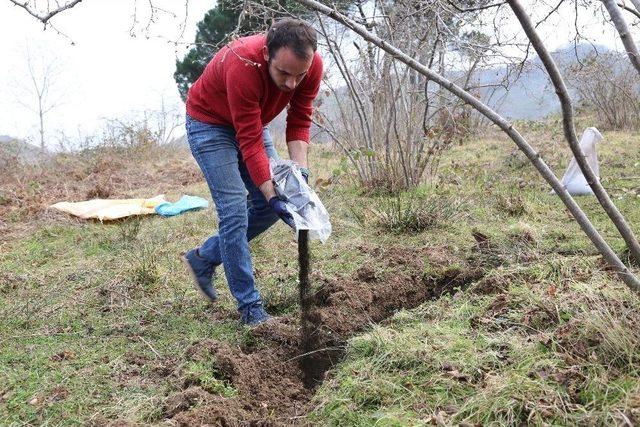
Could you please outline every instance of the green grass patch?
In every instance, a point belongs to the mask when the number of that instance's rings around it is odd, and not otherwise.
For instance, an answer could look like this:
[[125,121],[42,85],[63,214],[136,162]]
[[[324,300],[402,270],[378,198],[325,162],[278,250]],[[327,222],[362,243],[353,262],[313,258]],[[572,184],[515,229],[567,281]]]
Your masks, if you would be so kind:
[[[349,341],[346,359],[331,372],[315,399],[317,407],[309,419],[319,425],[354,425],[497,424],[605,425],[640,420],[639,302],[604,267],[601,259],[555,195],[511,143],[500,138],[489,138],[452,149],[441,161],[441,174],[426,186],[400,196],[367,193],[349,183],[349,171],[337,166],[341,156],[330,150],[316,151],[312,160],[314,177],[321,180],[320,196],[331,215],[334,233],[326,244],[311,244],[313,280],[351,278],[365,265],[381,278],[390,273],[372,262],[371,250],[395,247],[442,249],[485,271],[485,277],[466,291],[405,311]],[[233,398],[238,392],[216,369],[213,359],[190,359],[184,353],[193,344],[207,338],[249,348],[258,345],[234,318],[236,308],[221,269],[216,283],[221,299],[215,307],[200,298],[179,260],[179,253],[198,245],[218,228],[214,208],[170,218],[145,217],[103,224],[47,218],[1,245],[0,261],[0,425],[81,425],[119,421],[146,424],[163,423],[165,400],[194,384],[213,394]],[[251,243],[257,283],[272,314],[297,315],[297,246],[286,226],[279,224]],[[640,159],[629,135],[612,133],[600,148],[602,180],[636,232],[640,223]],[[525,127],[551,167],[561,176],[571,156],[557,136]],[[584,197],[577,200],[617,253],[624,253],[624,243],[593,198]],[[209,197],[204,182],[180,190]],[[447,267],[427,264],[425,276]]]

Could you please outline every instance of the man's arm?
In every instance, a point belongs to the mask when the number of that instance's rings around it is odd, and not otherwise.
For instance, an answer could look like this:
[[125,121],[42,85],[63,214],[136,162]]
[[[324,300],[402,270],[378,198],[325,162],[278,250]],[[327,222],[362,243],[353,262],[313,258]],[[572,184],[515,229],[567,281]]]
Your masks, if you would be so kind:
[[[302,168],[308,168],[308,143],[301,140],[295,140],[287,143],[289,155],[290,159],[298,164]],[[259,188],[265,197],[266,200],[269,200],[276,195],[272,180],[269,180],[262,183]]]
[[302,168],[308,168],[308,148],[309,144],[305,141],[301,140],[288,141],[287,145],[290,159],[298,164]]

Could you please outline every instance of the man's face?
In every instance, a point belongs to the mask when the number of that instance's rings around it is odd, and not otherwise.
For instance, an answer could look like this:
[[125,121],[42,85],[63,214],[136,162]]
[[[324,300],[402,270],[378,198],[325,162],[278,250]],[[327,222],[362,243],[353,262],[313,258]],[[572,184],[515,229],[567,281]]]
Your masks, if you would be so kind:
[[268,64],[269,73],[273,81],[280,90],[287,92],[294,90],[304,77],[308,71],[312,64],[313,58],[313,52],[310,48],[307,60],[302,59],[295,55],[291,49],[287,47],[283,47],[277,50],[274,56],[270,58],[266,46],[264,49],[264,57]]

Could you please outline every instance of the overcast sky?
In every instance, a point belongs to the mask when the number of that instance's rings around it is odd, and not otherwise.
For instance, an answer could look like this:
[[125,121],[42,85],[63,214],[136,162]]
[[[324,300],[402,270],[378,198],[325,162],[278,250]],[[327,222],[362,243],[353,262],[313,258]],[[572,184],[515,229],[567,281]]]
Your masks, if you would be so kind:
[[[54,148],[61,131],[73,139],[96,132],[105,119],[129,117],[136,112],[160,109],[163,101],[167,108],[182,112],[184,107],[179,98],[173,77],[176,58],[182,58],[187,48],[184,44],[193,41],[197,23],[216,2],[209,0],[189,0],[189,8],[184,35],[180,38],[185,18],[183,0],[154,0],[154,4],[174,13],[176,17],[161,15],[146,33],[145,29],[148,19],[148,2],[138,1],[138,22],[134,27],[135,38],[130,32],[133,22],[134,0],[86,0],[69,10],[55,17],[52,22],[69,39],[50,28],[43,32],[41,24],[21,9],[4,0],[0,1],[0,135],[6,134],[33,141],[37,140],[37,115],[28,109],[35,106],[35,99],[26,95],[26,90],[30,85],[26,66],[28,53],[36,64],[52,64],[57,73],[52,98],[61,100],[60,105],[49,113],[47,120],[49,148]],[[573,27],[573,18],[569,19],[570,9],[560,9],[560,14],[539,29],[551,50],[568,43]],[[586,10],[581,23],[582,32],[597,43],[619,48],[620,44],[612,31],[600,23],[601,18]],[[555,3],[546,8],[538,7],[535,15],[544,15]],[[515,19],[511,17],[502,23],[503,27],[515,26]],[[177,41],[184,43],[176,47],[171,41]]]
[[[11,5],[5,0],[0,0],[0,135],[7,134],[21,138],[34,137],[37,132],[37,116],[26,107],[35,106],[35,99],[27,96],[23,86],[30,86],[26,65],[28,51],[38,67],[43,62],[52,64],[58,76],[54,81],[54,97],[62,99],[60,106],[51,111],[47,120],[50,138],[55,138],[61,129],[73,138],[80,132],[87,134],[97,129],[104,118],[122,118],[133,112],[160,108],[163,100],[169,108],[183,109],[173,78],[176,56],[183,57],[186,47],[168,43],[179,39],[184,21],[184,2],[176,0],[154,0],[155,4],[175,13],[178,17],[162,16],[151,26],[148,35],[145,28],[149,18],[146,2],[138,1],[138,23],[133,30],[137,37],[131,37],[134,9],[132,0],[87,0],[59,15],[52,21],[58,29],[72,40],[74,44],[50,28],[44,31],[42,25],[19,8]],[[215,3],[209,0],[190,0],[189,14],[182,42],[192,42],[195,35],[196,24]]]

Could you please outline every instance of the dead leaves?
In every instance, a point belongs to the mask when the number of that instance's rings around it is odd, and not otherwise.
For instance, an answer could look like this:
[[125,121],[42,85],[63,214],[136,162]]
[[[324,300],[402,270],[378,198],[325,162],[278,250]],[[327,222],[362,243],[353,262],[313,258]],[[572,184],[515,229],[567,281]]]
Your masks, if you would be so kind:
[[64,351],[57,353],[49,357],[50,360],[55,362],[59,362],[67,360],[71,360],[75,358],[77,356],[76,355],[73,351],[69,350],[64,350]]
[[445,372],[445,375],[450,378],[457,380],[461,382],[471,382],[471,377],[463,373],[453,365],[445,362],[442,366],[442,368]]

